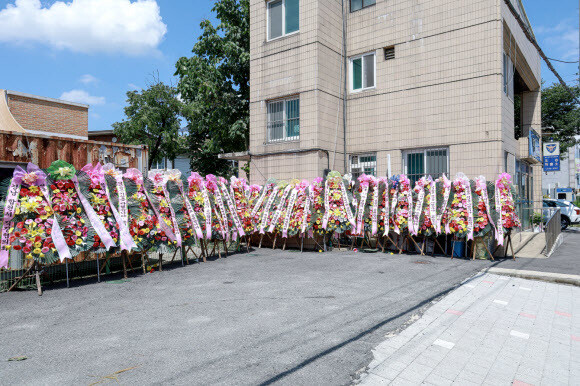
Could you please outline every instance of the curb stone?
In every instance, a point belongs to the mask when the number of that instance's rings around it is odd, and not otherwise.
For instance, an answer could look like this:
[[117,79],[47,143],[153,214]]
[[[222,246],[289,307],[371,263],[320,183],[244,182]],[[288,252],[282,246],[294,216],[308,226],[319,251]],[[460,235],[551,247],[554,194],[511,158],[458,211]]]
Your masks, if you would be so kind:
[[556,283],[568,284],[576,286],[580,286],[580,275],[563,274],[559,273],[545,272],[525,270],[511,269],[492,267],[482,271],[500,275],[516,277],[534,280],[539,280]]

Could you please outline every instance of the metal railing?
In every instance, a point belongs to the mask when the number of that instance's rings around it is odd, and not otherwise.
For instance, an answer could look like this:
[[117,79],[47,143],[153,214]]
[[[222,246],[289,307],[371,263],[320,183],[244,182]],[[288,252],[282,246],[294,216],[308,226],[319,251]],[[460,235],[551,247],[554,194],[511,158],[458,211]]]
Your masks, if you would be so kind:
[[559,236],[561,232],[561,213],[559,208],[557,208],[548,220],[545,227],[546,247],[546,253],[547,255],[551,252],[553,247],[557,241]]

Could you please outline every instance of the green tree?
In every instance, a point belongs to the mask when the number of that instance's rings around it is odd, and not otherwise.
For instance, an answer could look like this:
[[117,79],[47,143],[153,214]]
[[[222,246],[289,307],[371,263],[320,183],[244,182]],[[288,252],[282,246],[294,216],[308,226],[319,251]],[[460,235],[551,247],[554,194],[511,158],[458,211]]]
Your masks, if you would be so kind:
[[182,104],[178,97],[177,89],[156,79],[148,88],[140,91],[127,91],[127,105],[124,110],[127,119],[112,125],[115,134],[121,143],[134,144],[143,144],[149,146],[149,170],[154,162],[162,161],[163,157],[173,161],[183,150],[183,140],[180,135]]
[[[544,134],[550,134],[550,136],[544,135],[544,140],[551,138],[556,141],[560,141],[561,155],[567,154],[567,149],[576,143],[574,136],[580,134],[580,112],[579,107],[576,101],[562,85],[557,82],[548,87],[542,89],[542,125],[544,128],[553,127],[553,132],[545,129]],[[580,87],[577,85],[570,88],[576,97],[580,96]]]
[[231,172],[231,163],[217,158],[220,153],[243,151],[249,149],[249,95],[250,91],[249,80],[250,65],[249,44],[249,0],[217,0],[212,10],[220,22],[216,28],[208,19],[201,22],[202,33],[192,50],[193,55],[189,58],[183,57],[177,61],[175,75],[179,77],[177,88],[184,102],[184,117],[188,120],[189,138],[189,152],[192,157],[191,167],[202,173],[212,173],[226,175]]

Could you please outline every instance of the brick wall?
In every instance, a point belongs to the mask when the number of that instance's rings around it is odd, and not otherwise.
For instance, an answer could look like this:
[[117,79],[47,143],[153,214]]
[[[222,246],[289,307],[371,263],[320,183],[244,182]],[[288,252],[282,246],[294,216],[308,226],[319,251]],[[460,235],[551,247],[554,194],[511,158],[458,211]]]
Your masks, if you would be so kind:
[[11,112],[16,121],[26,130],[41,131],[49,133],[55,133],[73,135],[87,137],[88,133],[88,106],[85,106],[52,100],[12,94],[8,92],[8,105]]

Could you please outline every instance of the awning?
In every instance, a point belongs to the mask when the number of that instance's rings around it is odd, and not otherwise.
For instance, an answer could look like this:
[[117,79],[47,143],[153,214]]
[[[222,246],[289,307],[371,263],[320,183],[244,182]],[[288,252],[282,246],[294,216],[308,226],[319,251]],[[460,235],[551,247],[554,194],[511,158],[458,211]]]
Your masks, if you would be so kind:
[[250,155],[248,151],[242,151],[244,152],[225,153],[219,154],[218,157],[220,159],[230,160],[239,161],[250,161]]

